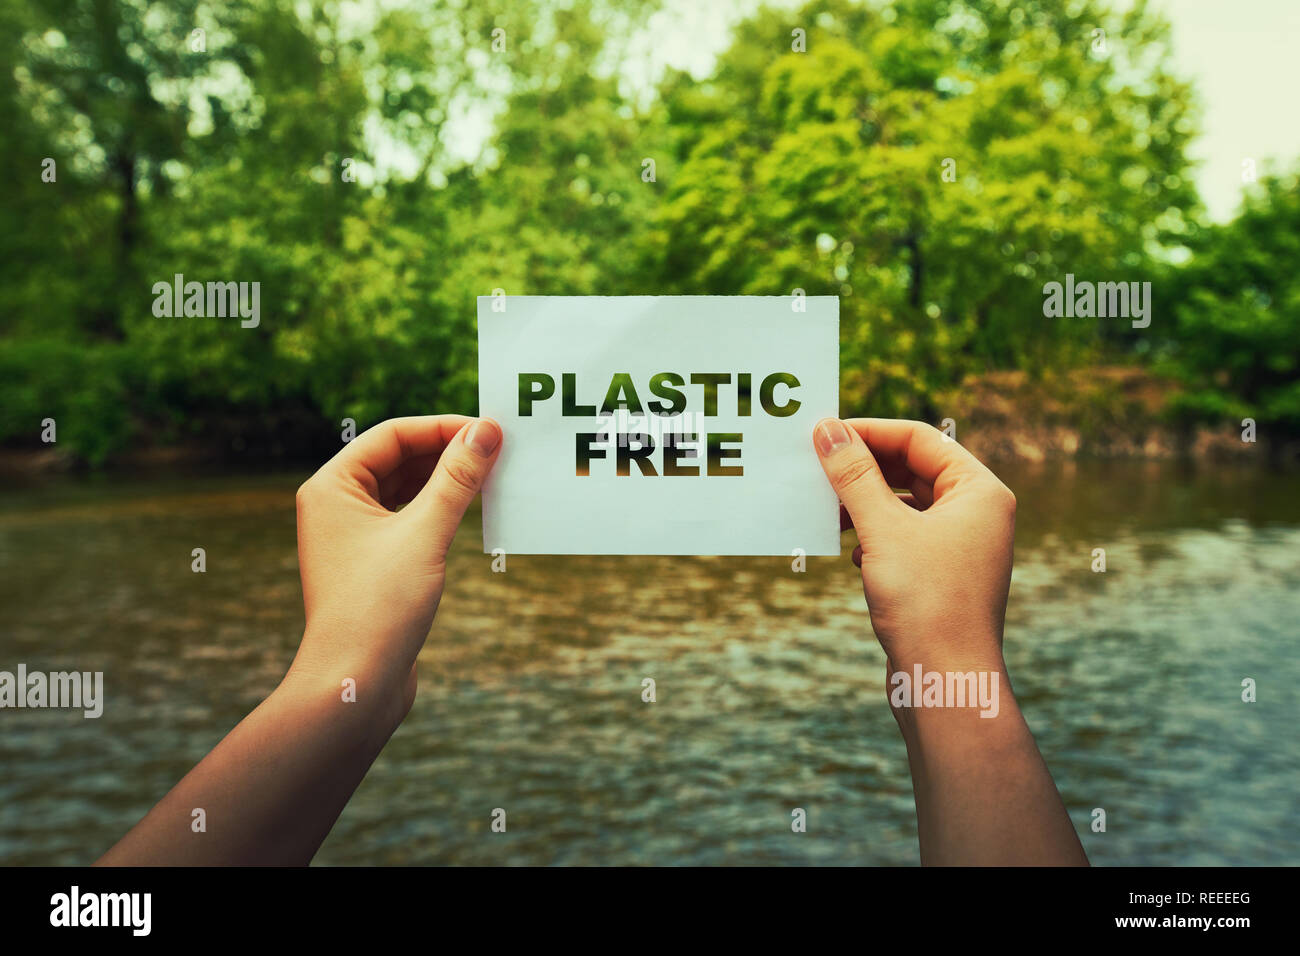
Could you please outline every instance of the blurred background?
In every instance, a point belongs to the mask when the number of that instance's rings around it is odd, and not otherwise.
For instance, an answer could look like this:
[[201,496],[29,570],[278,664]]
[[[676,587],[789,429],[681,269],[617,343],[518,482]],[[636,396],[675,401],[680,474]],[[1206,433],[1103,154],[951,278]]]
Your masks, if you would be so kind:
[[[96,858],[277,682],[301,634],[292,502],[295,486],[340,445],[344,421],[476,408],[475,296],[493,294],[832,294],[841,297],[841,413],[953,419],[958,440],[992,463],[1022,503],[1006,646],[1016,687],[1092,859],[1099,863],[1300,863],[1296,824],[1300,508],[1294,487],[1300,427],[1300,130],[1292,122],[1300,12],[1284,0],[1134,2],[955,0],[693,4],[669,0],[413,0],[409,2],[0,0],[0,668],[105,670],[108,703],[98,722],[60,711],[0,712],[0,863],[76,863]],[[915,823],[903,749],[884,701],[882,664],[848,560],[810,559],[806,575],[775,559],[515,557],[495,576],[480,553],[476,512],[455,545],[447,597],[422,662],[422,696],[317,858],[324,863],[915,863]],[[1043,316],[1043,285],[1066,278],[1152,283],[1151,322]],[[155,317],[153,285],[180,272],[188,281],[261,282],[261,320]],[[508,835],[487,832],[496,806],[511,811]],[[809,833],[790,834],[791,808],[809,810]],[[640,702],[642,677],[656,677],[660,703]],[[1258,703],[1241,702],[1243,678],[1260,680]],[[191,573],[191,548],[207,549],[208,572]],[[1108,833],[1089,831],[1094,807],[1108,810]]]

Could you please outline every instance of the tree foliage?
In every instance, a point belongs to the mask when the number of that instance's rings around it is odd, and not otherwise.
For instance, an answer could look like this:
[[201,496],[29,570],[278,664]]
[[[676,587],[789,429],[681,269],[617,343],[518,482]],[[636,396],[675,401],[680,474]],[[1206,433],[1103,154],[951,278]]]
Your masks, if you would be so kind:
[[[96,461],[132,444],[183,441],[301,450],[336,442],[339,422],[439,410],[474,411],[476,386],[475,296],[492,294],[806,293],[841,295],[844,411],[927,414],[932,395],[985,368],[1047,369],[1116,354],[1173,361],[1198,385],[1190,411],[1296,420],[1294,370],[1278,355],[1294,344],[1297,308],[1281,264],[1296,249],[1294,185],[1264,189],[1236,225],[1202,234],[1184,148],[1195,131],[1194,98],[1166,66],[1167,27],[1140,2],[1121,15],[1099,0],[898,0],[890,5],[814,0],[800,9],[760,10],[742,21],[708,77],[669,71],[655,90],[637,89],[623,70],[655,8],[654,0],[407,0],[366,6],[327,0],[40,0],[0,0],[0,168],[8,185],[0,230],[0,442],[34,445],[43,417],[58,420],[60,445]],[[1181,244],[1198,255],[1168,280],[1182,305],[1156,348],[1105,322],[1044,318],[1041,285],[1069,273],[1097,280],[1145,279]],[[154,316],[152,286],[179,273],[188,280],[261,282],[261,324]],[[480,151],[459,149],[456,131],[490,123]],[[47,158],[57,165],[57,181],[42,180]],[[805,31],[804,52],[792,48],[792,30]],[[1250,293],[1224,276],[1249,275]]]
[[1292,433],[1300,433],[1300,279],[1295,266],[1300,260],[1300,176],[1267,176],[1247,197],[1236,220],[1204,231],[1195,242],[1193,259],[1169,277],[1169,297],[1176,323],[1163,343],[1161,359],[1187,383],[1188,389],[1178,396],[1177,408],[1202,421],[1253,419],[1282,425]]

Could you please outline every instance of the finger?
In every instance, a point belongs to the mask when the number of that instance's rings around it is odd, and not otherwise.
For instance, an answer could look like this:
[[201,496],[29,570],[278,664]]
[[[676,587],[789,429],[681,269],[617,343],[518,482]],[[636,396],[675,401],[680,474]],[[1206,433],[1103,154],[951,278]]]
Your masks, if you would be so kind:
[[900,501],[917,511],[924,511],[930,504],[922,500],[912,493],[898,493],[897,496]]
[[894,484],[898,487],[907,487],[918,499],[932,502],[939,499],[965,480],[977,478],[994,478],[992,472],[959,444],[928,423],[888,419],[851,419],[846,422],[863,440],[880,462],[883,470],[905,469],[909,477]]
[[351,441],[321,469],[321,473],[330,473],[357,480],[375,500],[380,500],[380,485],[407,460],[431,455],[435,460],[453,437],[472,419],[461,415],[399,417],[381,422]]
[[900,505],[871,452],[858,434],[838,419],[828,418],[820,421],[814,429],[814,444],[825,472],[835,492],[852,519],[862,542],[881,518],[894,512]]
[[402,463],[396,471],[379,482],[379,501],[386,509],[393,511],[410,502],[422,490],[435,468],[440,455],[419,455]]
[[426,484],[411,503],[411,507],[422,513],[430,528],[431,541],[438,549],[439,554],[445,555],[468,506],[478,492],[500,453],[503,437],[501,427],[494,420],[485,418],[471,421],[457,433],[447,445]]
[[[913,481],[913,486],[917,488],[917,492],[896,492],[896,497],[905,504],[919,511],[924,511],[933,503],[932,494],[932,489],[918,478]],[[854,528],[853,519],[841,503],[839,509],[840,531],[843,532]]]
[[887,483],[894,489],[905,489],[924,498],[928,501],[933,499],[933,490],[930,484],[913,473],[902,459],[898,459],[887,457],[873,450],[873,454],[879,465]]
[[851,559],[853,564],[861,569],[862,553],[861,545],[855,546],[851,554]]
[[905,493],[900,492],[900,497],[906,493],[919,506],[918,510],[923,510],[933,504],[935,496],[934,489],[929,483],[918,477],[914,477],[906,486],[911,490]]
[[[922,511],[929,507],[930,502],[928,499],[918,498],[915,494],[908,492],[896,492],[896,497],[902,502],[915,510]],[[855,527],[851,516],[842,504],[839,506],[840,528],[841,533]]]

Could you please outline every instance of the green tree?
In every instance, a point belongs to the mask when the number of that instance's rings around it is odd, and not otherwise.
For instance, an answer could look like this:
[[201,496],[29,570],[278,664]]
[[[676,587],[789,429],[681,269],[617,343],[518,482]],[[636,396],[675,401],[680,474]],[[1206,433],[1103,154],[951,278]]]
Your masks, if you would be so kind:
[[[1120,18],[1101,4],[1045,0],[1007,5],[946,0],[902,0],[878,10],[839,0],[816,0],[795,12],[765,11],[743,24],[703,90],[681,75],[668,78],[663,95],[679,152],[656,235],[664,278],[678,291],[787,294],[793,289],[841,296],[843,391],[846,407],[892,414],[930,413],[926,396],[971,371],[1011,365],[1043,370],[1091,353],[1104,335],[1095,322],[1043,317],[1041,285],[1066,274],[1117,280],[1142,275],[1152,248],[1179,241],[1196,206],[1183,149],[1193,130],[1187,87],[1168,75],[1163,52],[1168,30],[1140,4]],[[794,28],[806,30],[806,53],[791,49]],[[1105,30],[1110,41],[1102,52],[1092,31]]]
[[1168,301],[1174,317],[1173,334],[1163,341],[1163,362],[1181,378],[1188,388],[1175,398],[1174,410],[1196,421],[1237,422],[1246,417],[1277,425],[1292,435],[1300,433],[1300,278],[1295,270],[1300,254],[1300,173],[1267,177],[1248,193],[1237,217],[1229,223],[1204,230],[1192,244],[1193,258],[1169,278]]

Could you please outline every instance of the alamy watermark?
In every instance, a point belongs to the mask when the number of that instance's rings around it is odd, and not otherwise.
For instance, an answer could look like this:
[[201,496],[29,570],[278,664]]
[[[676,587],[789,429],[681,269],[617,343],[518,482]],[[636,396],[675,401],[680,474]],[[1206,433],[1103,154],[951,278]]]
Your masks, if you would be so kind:
[[182,273],[176,273],[172,282],[164,281],[156,282],[151,289],[154,295],[153,315],[160,318],[185,317],[240,317],[242,328],[256,328],[260,323],[260,282],[210,281],[206,283],[195,281],[186,282]]
[[1043,315],[1050,318],[1062,317],[1075,318],[1129,318],[1133,328],[1147,328],[1151,321],[1151,282],[1107,282],[1075,281],[1074,274],[1067,274],[1064,285],[1058,282],[1048,282],[1043,287],[1044,300]]
[[78,885],[72,885],[68,893],[56,893],[51,898],[50,926],[58,928],[98,927],[118,927],[131,929],[134,936],[149,936],[151,931],[151,892],[100,893],[82,892]]
[[0,709],[9,708],[23,709],[28,708],[82,709],[85,719],[97,719],[103,714],[103,672],[28,672],[26,664],[19,663],[16,672],[0,671]]
[[891,686],[890,703],[893,708],[950,708],[979,707],[981,718],[995,718],[999,712],[999,674],[995,671],[944,672],[924,670],[918,662],[912,672],[898,671],[891,674],[888,680]]

